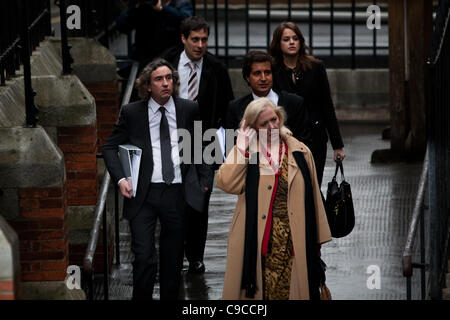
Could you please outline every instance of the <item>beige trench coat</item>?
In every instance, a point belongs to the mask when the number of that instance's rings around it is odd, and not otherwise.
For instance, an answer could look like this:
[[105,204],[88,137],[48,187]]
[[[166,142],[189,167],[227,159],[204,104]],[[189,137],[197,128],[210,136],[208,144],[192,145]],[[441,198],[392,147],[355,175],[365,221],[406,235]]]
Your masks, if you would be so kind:
[[[305,229],[305,199],[304,180],[292,153],[296,151],[302,152],[310,170],[314,197],[317,226],[318,243],[322,244],[331,240],[331,235],[318,185],[314,161],[311,152],[304,144],[290,136],[286,141],[288,146],[288,210],[291,233],[295,255],[293,260],[289,300],[309,299],[309,291],[307,275],[305,232],[298,232]],[[245,183],[248,160],[243,157],[239,151],[234,147],[228,156],[225,163],[220,167],[216,178],[218,187],[228,193],[239,195],[236,207],[229,231],[226,268],[223,292],[223,300],[245,299],[245,291],[241,289],[241,283],[243,263],[245,226]],[[258,192],[258,239],[257,262],[257,288],[254,300],[262,300],[262,279],[261,246],[272,194],[272,187],[275,182],[275,175],[260,174]],[[264,168],[268,164],[260,164],[260,173]]]

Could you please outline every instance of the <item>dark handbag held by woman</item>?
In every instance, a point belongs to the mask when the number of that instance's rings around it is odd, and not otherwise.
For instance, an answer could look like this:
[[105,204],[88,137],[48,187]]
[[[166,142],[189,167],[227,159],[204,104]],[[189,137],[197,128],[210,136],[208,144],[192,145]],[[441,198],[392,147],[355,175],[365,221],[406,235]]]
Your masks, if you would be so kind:
[[[334,238],[340,238],[346,236],[353,230],[355,223],[355,219],[353,203],[350,184],[345,180],[342,162],[339,158],[336,162],[336,168],[334,176],[328,186],[325,204],[326,213],[331,233]],[[336,181],[336,177],[339,169],[340,169],[342,179],[340,184]]]

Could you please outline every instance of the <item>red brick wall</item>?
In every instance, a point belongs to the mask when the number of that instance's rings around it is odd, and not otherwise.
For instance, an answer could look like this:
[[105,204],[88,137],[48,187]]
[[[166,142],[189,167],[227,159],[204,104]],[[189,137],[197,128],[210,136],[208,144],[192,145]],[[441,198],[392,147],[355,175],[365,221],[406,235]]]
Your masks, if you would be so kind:
[[0,300],[19,300],[21,297],[20,283],[19,278],[20,280],[20,274],[16,274],[16,279],[0,280]]
[[67,213],[67,192],[65,187],[59,187],[57,188],[33,188],[19,189],[19,198],[21,213],[21,217],[15,220],[9,221],[9,223],[18,234],[20,247],[21,281],[53,281],[65,279],[69,253],[68,244]]
[[117,120],[119,111],[119,94],[118,81],[109,82],[89,84],[85,84],[86,87],[94,97],[96,102],[97,118],[98,152],[100,153],[105,142],[112,131]]
[[12,280],[8,280],[4,281],[0,281],[0,300],[13,300],[15,299],[14,290],[14,281]]
[[87,206],[96,205],[98,192],[97,171],[97,162],[96,158],[97,148],[97,130],[96,126],[84,127],[64,127],[58,128],[58,146],[64,154],[67,178],[68,198],[68,206]]

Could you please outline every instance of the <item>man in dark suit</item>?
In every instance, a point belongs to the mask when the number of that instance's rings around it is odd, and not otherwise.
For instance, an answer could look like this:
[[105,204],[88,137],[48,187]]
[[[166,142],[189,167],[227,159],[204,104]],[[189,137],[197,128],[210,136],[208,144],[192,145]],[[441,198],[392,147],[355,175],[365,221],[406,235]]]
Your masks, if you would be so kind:
[[250,94],[234,100],[230,103],[227,114],[225,127],[228,129],[238,129],[245,110],[248,104],[255,99],[262,97],[268,98],[276,105],[281,106],[285,109],[287,116],[287,121],[286,126],[293,132],[293,136],[310,147],[312,141],[311,134],[311,126],[307,111],[303,104],[303,99],[296,95],[284,91],[276,92],[272,89],[273,83],[272,76],[273,58],[268,54],[261,51],[249,51],[244,58],[242,71],[243,77],[250,87],[252,91]]
[[[113,181],[119,185],[121,194],[125,197],[123,215],[130,223],[132,242],[132,250],[135,256],[133,264],[133,299],[152,299],[153,289],[157,272],[157,256],[154,237],[157,218],[159,218],[161,229],[159,243],[159,267],[160,299],[177,299],[180,285],[183,254],[185,219],[185,203],[184,181],[192,159],[186,162],[178,152],[178,134],[182,128],[193,135],[194,127],[194,120],[199,119],[198,103],[176,97],[178,79],[175,69],[164,59],[156,59],[145,67],[137,81],[140,96],[143,100],[123,106],[118,122],[103,148],[104,160]],[[132,144],[142,149],[136,197],[132,197],[132,185],[125,175],[118,154],[118,147],[122,144]],[[201,172],[202,165],[198,165]]]
[[[183,20],[181,27],[181,39],[184,46],[173,48],[164,53],[163,57],[173,64],[177,69],[180,76],[180,97],[198,102],[200,109],[203,130],[218,128],[223,125],[227,113],[228,103],[234,98],[231,83],[227,69],[223,64],[207,51],[209,32],[209,25],[202,17],[194,16]],[[212,192],[211,188],[206,196],[202,207],[194,208],[188,204],[188,222],[186,238],[185,253],[189,263],[189,273],[202,273],[206,270],[203,260],[207,232],[209,199]],[[215,166],[211,166],[211,171],[214,175]]]
[[119,31],[126,33],[135,30],[135,41],[130,53],[132,58],[140,62],[142,68],[164,51],[171,47],[180,43],[179,32],[180,24],[183,19],[193,15],[193,6],[189,0],[161,0],[155,1],[137,0],[129,1],[129,8],[123,13],[119,17],[116,21],[116,26]]

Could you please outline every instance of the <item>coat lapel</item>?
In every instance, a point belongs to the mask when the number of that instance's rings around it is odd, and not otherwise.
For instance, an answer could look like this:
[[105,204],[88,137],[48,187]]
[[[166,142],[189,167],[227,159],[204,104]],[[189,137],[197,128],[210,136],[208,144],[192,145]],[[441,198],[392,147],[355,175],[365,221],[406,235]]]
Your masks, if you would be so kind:
[[181,105],[181,102],[178,97],[174,97],[174,102],[176,111],[177,129],[181,128],[185,128],[184,121],[185,120],[184,111]]
[[305,151],[303,147],[297,146],[299,145],[295,142],[294,138],[290,138],[286,140],[286,142],[288,146],[288,158],[289,156],[288,163],[289,164],[288,171],[288,190],[289,192],[292,185],[292,182],[299,171],[299,168],[295,160],[293,153],[294,152],[296,151],[303,152]]
[[282,106],[285,107],[285,96],[282,92],[274,91],[278,94],[279,98],[278,102],[278,106]]
[[202,97],[209,96],[207,93],[207,85],[209,81],[212,72],[209,60],[208,61],[207,55],[204,55],[202,68],[201,73],[201,77],[198,92],[198,97]]
[[145,150],[142,151],[147,151],[150,156],[151,159],[152,155],[152,149],[150,132],[149,121],[149,116],[148,111],[149,113],[148,101],[143,101],[140,109],[140,113],[139,117],[141,120],[142,131],[144,135],[144,142],[145,142],[143,146]]
[[240,123],[242,119],[246,109],[249,103],[253,101],[253,97],[251,92],[250,94],[249,94],[243,98],[239,106],[239,123]]
[[178,70],[178,67],[180,58],[182,51],[180,52],[178,52],[173,60],[174,64],[173,65],[176,70]]

